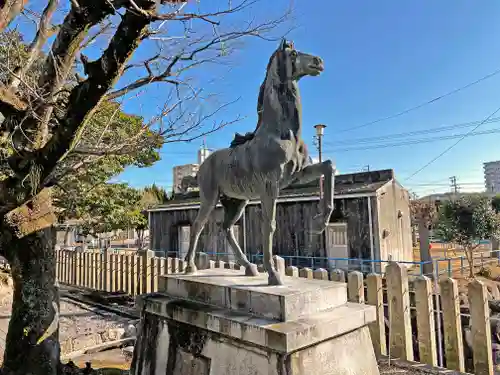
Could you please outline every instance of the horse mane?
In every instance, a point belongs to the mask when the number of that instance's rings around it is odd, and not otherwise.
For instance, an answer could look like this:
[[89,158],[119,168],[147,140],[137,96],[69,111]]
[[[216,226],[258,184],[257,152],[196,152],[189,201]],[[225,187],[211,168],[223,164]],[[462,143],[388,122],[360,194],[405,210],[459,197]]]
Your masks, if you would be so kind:
[[230,148],[234,148],[243,144],[251,140],[255,137],[256,132],[260,126],[262,121],[262,117],[264,97],[265,87],[271,65],[279,50],[276,50],[271,56],[267,65],[266,74],[262,83],[260,87],[259,92],[257,106],[257,112],[258,118],[256,127],[253,132],[248,132],[244,135],[240,134],[241,133],[236,133],[230,145]]

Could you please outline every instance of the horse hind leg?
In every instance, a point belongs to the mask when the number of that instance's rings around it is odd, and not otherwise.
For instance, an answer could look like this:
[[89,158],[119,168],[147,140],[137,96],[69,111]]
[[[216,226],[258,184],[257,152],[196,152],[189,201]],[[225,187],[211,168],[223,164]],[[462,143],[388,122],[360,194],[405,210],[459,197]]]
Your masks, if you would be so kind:
[[196,218],[191,228],[189,248],[185,259],[186,263],[185,274],[194,273],[197,269],[195,263],[195,253],[201,233],[217,203],[219,194],[216,189],[208,194],[200,194],[200,208]]
[[222,205],[224,208],[224,219],[222,228],[231,247],[235,256],[237,262],[240,266],[245,267],[245,274],[248,276],[259,276],[258,270],[256,265],[251,263],[243,252],[234,234],[234,225],[241,217],[248,202],[249,201],[225,197],[227,196],[222,196],[220,200]]
[[278,187],[271,183],[267,184],[265,193],[261,196],[262,216],[262,223],[264,266],[268,274],[268,285],[283,285],[283,279],[274,265],[272,247],[274,234],[276,227],[276,204],[279,190]]

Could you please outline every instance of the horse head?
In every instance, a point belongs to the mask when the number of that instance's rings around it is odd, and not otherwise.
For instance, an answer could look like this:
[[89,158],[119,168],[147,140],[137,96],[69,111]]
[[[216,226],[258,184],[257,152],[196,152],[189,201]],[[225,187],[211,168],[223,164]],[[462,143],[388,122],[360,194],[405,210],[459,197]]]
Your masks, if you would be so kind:
[[260,87],[257,106],[258,120],[254,132],[249,132],[244,135],[237,133],[231,143],[230,148],[234,148],[243,144],[254,138],[255,132],[261,124],[265,89],[267,80],[269,76],[277,77],[282,82],[293,80],[298,80],[306,75],[313,76],[318,76],[324,69],[324,65],[323,61],[320,57],[302,52],[296,50],[292,42],[283,38],[280,44],[271,56],[268,63],[266,71],[266,76]]
[[305,76],[318,76],[324,69],[324,64],[321,57],[298,51],[294,46],[293,42],[283,39],[278,48],[271,57],[268,66],[268,75],[270,70],[274,69],[274,73],[279,76],[280,80],[284,82],[287,80],[298,80]]

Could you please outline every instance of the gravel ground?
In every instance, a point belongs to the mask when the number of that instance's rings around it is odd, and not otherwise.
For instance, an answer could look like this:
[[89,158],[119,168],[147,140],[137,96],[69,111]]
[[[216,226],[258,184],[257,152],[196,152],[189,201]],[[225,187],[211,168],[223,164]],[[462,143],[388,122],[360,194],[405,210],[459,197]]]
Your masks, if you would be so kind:
[[404,375],[402,374],[415,375],[421,375],[428,374],[428,373],[420,371],[416,369],[410,369],[397,367],[393,365],[390,366],[386,364],[379,364],[379,369],[380,375],[399,374]]

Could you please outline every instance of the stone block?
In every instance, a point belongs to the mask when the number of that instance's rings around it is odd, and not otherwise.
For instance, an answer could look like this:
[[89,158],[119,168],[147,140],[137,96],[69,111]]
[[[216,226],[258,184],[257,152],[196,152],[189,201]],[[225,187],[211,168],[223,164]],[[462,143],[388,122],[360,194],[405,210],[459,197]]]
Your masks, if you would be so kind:
[[224,269],[211,269],[209,270],[202,270],[193,275],[180,274],[160,276],[163,280],[158,284],[164,286],[160,292],[165,293],[172,297],[175,297],[252,315],[252,316],[272,319],[283,321],[291,320],[340,306],[347,302],[347,289],[346,284],[320,280],[302,279],[284,276],[284,286],[267,286],[267,274],[263,274],[256,277],[245,276],[243,271]]
[[[346,284],[326,281],[286,277],[284,286],[267,286],[267,274],[260,277],[247,277],[239,271],[214,269],[192,275],[171,275],[165,278],[166,292],[143,296],[141,303],[142,308],[141,330],[136,343],[135,358],[130,374],[139,375],[169,374],[174,375],[302,375],[318,374],[327,375],[379,375],[373,347],[367,325],[376,320],[376,309],[372,306],[347,302]],[[253,304],[252,296],[258,296],[259,303]],[[239,297],[246,303],[238,304]],[[299,312],[300,303],[305,310]],[[278,308],[276,302],[281,302],[282,307]],[[265,313],[265,306],[271,313]]]

